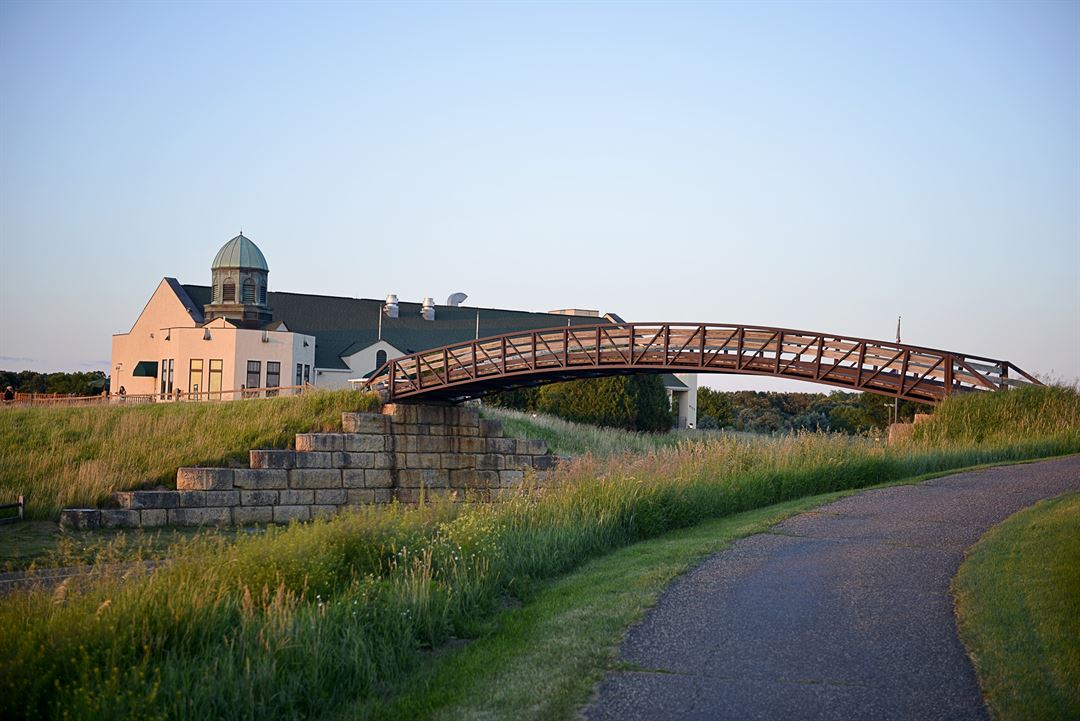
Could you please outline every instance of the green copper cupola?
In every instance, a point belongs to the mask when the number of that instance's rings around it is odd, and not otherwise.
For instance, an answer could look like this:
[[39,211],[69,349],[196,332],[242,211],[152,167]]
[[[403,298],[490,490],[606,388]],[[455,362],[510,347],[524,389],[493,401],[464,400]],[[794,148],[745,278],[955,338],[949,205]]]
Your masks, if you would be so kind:
[[219,318],[224,318],[243,327],[256,328],[262,327],[272,319],[272,314],[267,302],[268,265],[260,249],[248,238],[241,233],[224,244],[216,255],[211,266],[212,280],[212,302],[204,307],[204,315],[207,321]]

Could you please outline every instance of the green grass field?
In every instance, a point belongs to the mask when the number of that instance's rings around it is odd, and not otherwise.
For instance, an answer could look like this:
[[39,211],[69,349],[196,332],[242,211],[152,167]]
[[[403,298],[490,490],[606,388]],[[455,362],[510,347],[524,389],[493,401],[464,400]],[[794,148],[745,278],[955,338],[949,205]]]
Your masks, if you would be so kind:
[[56,519],[63,507],[94,506],[105,504],[114,491],[156,486],[175,487],[176,469],[183,466],[247,464],[248,451],[253,448],[287,448],[298,432],[341,429],[341,412],[377,409],[378,401],[372,396],[349,391],[307,393],[300,397],[250,400],[220,403],[159,403],[131,406],[0,408],[0,503],[13,502],[18,495],[25,494],[29,519]]
[[1048,500],[1019,512],[992,529],[975,545],[954,581],[959,629],[973,662],[993,718],[997,721],[1034,721],[1042,719],[1080,719],[1080,492]]
[[[333,717],[350,709],[377,708],[388,693],[432,677],[427,663],[449,638],[481,638],[507,603],[524,603],[527,611],[551,581],[633,544],[702,523],[816,495],[854,489],[985,463],[1020,460],[1080,451],[1080,394],[1068,388],[1032,388],[1008,393],[1010,403],[987,415],[981,404],[1001,402],[987,393],[948,401],[930,424],[953,423],[963,427],[923,430],[906,446],[888,449],[866,439],[815,434],[766,438],[719,437],[641,454],[582,458],[565,466],[548,487],[531,489],[498,504],[452,504],[361,509],[338,518],[234,539],[201,536],[172,547],[172,560],[148,575],[126,579],[106,577],[87,586],[13,595],[0,601],[0,694],[13,701],[0,709],[7,718],[121,718],[125,717],[259,719]],[[450,691],[435,684],[421,687],[434,697]],[[463,696],[453,702],[464,709],[477,701]],[[419,708],[438,707],[418,700]]]

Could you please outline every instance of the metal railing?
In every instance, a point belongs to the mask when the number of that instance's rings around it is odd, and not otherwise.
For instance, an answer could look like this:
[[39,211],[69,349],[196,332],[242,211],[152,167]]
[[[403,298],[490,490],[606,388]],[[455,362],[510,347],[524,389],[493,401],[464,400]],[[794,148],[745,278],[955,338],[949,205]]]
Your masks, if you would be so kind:
[[495,390],[590,376],[672,372],[747,374],[790,378],[874,393],[924,403],[936,403],[952,393],[969,390],[999,390],[1040,381],[1008,361],[899,343],[792,329],[726,324],[627,323],[564,327],[518,332],[463,342],[392,359],[376,371],[365,387],[385,394],[391,401],[414,397],[457,399],[473,397]]

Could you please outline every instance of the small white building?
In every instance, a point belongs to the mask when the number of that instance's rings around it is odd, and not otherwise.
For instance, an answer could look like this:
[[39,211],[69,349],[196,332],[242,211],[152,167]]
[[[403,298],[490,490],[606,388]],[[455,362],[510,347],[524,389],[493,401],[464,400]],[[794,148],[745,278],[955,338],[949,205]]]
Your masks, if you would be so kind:
[[697,374],[681,373],[677,374],[663,374],[662,379],[670,397],[672,410],[676,415],[675,428],[696,428],[697,418],[697,410],[696,403],[698,386]]
[[[367,376],[391,358],[439,346],[510,332],[568,325],[593,325],[618,316],[599,317],[598,311],[566,310],[544,313],[459,306],[455,301],[436,306],[430,298],[423,303],[398,302],[393,295],[388,301],[269,291],[269,267],[260,249],[242,234],[226,242],[212,261],[210,286],[182,284],[172,278],[163,278],[130,330],[112,337],[112,394],[123,387],[127,396],[224,400],[310,384],[330,388],[346,387],[348,380]],[[662,376],[679,414],[680,428],[696,422],[696,376],[689,374]]]

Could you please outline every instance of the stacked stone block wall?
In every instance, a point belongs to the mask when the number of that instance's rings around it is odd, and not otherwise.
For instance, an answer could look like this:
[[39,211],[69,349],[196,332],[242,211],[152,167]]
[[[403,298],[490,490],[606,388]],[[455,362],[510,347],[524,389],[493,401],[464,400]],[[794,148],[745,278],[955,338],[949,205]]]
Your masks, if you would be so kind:
[[179,468],[176,490],[123,492],[114,494],[120,509],[65,509],[60,523],[74,528],[215,525],[262,523],[286,523],[330,516],[347,506],[400,502],[415,503],[423,497],[440,497],[490,499],[522,483],[527,472],[546,473],[558,460],[549,454],[544,441],[504,438],[499,422],[480,419],[476,408],[426,405],[386,405],[381,413],[343,413],[343,432],[298,434],[294,450],[250,450],[248,468]]

